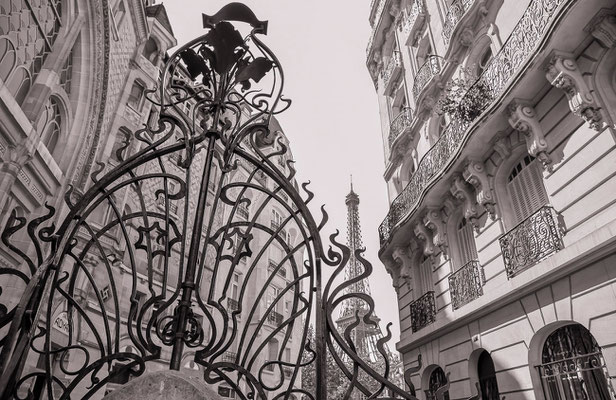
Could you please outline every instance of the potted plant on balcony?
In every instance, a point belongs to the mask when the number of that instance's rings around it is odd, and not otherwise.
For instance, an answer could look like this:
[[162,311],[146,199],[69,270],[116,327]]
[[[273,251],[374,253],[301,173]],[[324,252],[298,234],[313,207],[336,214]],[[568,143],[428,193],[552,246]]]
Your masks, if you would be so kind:
[[483,111],[488,103],[489,97],[489,89],[487,85],[480,80],[476,79],[472,73],[467,69],[463,69],[459,77],[451,79],[446,85],[437,103],[436,111],[440,114],[447,114],[453,119],[467,123],[471,122],[479,116]]

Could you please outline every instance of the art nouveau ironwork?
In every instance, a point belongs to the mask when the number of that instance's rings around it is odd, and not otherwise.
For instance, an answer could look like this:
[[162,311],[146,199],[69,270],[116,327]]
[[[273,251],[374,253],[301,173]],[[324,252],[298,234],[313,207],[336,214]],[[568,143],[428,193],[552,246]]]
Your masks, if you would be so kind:
[[415,75],[413,85],[413,95],[416,102],[423,90],[432,79],[433,77],[441,72],[442,65],[444,62],[442,57],[434,55],[429,55],[425,61],[419,69]]
[[395,141],[406,129],[410,128],[412,121],[413,114],[413,110],[409,107],[404,107],[400,112],[393,120],[390,125],[390,130],[388,140],[390,151]]
[[[519,72],[533,54],[537,54],[537,49],[558,12],[559,8],[565,4],[569,4],[576,0],[533,0],[498,53],[490,61],[476,83],[485,87],[488,95],[482,108],[482,112],[494,104],[495,100],[501,96],[506,88],[510,79]],[[379,230],[381,245],[385,244],[390,238],[395,226],[417,208],[419,200],[429,185],[430,181],[443,170],[450,160],[458,154],[467,141],[476,121],[461,121],[453,120],[448,125],[436,143],[422,158],[415,173],[411,177],[407,185],[391,204],[389,213],[380,226]]]
[[434,292],[433,291],[429,291],[410,304],[411,326],[413,334],[414,333],[427,326],[435,321],[436,311]]
[[555,210],[549,206],[545,206],[523,221],[500,238],[499,240],[508,278],[514,277],[515,275],[537,263],[549,255],[563,248],[561,229],[558,222],[558,216]]
[[[403,398],[416,399],[409,379],[410,394],[392,384],[384,347],[391,334],[378,341],[377,349],[386,367],[381,375],[357,354],[352,332],[360,322],[360,315],[340,333],[331,314],[343,301],[356,297],[365,303],[364,324],[373,325],[374,301],[365,293],[354,293],[347,289],[370,274],[373,269],[358,250],[355,255],[332,234],[327,252],[319,235],[327,220],[325,211],[318,223],[307,208],[313,197],[306,184],[297,190],[294,170],[284,137],[271,128],[276,116],[291,104],[283,97],[284,73],[277,58],[259,37],[267,32],[267,21],[259,21],[247,7],[233,2],[212,16],[203,15],[206,33],[181,47],[165,62],[157,89],[146,93],[158,113],[139,131],[127,134],[108,165],[101,164],[91,177],[93,183],[84,194],[71,189],[65,194],[66,214],[56,218],[54,207],[29,223],[14,211],[1,235],[2,242],[21,263],[13,268],[0,268],[0,398],[89,398],[112,383],[120,384],[145,372],[153,364],[180,371],[186,364],[211,385],[222,383],[241,398],[290,398],[297,395],[326,400],[326,352],[343,354],[351,366],[334,356],[335,361],[347,378],[347,399],[354,390],[374,399],[387,393]],[[316,393],[311,393],[297,383],[308,365],[316,366]],[[365,268],[357,277],[338,283],[351,257]],[[358,378],[361,371],[377,383],[376,390],[369,390]],[[301,351],[289,358],[282,353],[292,339]],[[322,264],[331,269],[331,279],[322,284]],[[306,335],[312,320],[317,334],[313,344]],[[243,36],[231,22],[248,30]],[[25,361],[35,359],[36,369]]]
[[455,28],[459,22],[464,16],[471,6],[475,0],[455,0],[449,7],[445,19],[442,33],[444,40],[448,44]]
[[483,286],[485,283],[485,276],[484,271],[477,260],[472,260],[456,271],[449,276],[449,285],[451,297],[452,308],[455,310],[483,295]]

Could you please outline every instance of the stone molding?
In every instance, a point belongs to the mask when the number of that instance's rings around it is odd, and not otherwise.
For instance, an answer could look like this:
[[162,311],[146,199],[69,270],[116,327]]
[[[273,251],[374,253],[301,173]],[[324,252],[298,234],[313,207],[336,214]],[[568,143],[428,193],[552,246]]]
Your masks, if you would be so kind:
[[590,90],[581,73],[573,56],[562,54],[554,54],[550,59],[545,69],[547,80],[555,87],[564,91],[568,99],[569,106],[572,112],[586,121],[592,129],[599,131],[603,126],[601,114],[597,107]]
[[416,224],[414,228],[414,232],[418,239],[422,242],[423,246],[423,254],[426,256],[431,256],[435,254],[435,252],[432,234],[424,224],[420,222]]
[[474,187],[476,195],[476,201],[486,209],[491,219],[494,221],[496,213],[495,208],[496,204],[494,195],[484,163],[476,160],[470,160],[465,167],[463,174],[464,179]]
[[470,222],[476,232],[479,233],[479,224],[478,219],[479,215],[477,207],[477,203],[471,187],[466,182],[461,175],[456,175],[453,180],[450,189],[451,194],[459,201],[463,203],[464,210],[463,213],[465,219]]
[[515,98],[508,106],[508,112],[509,116],[508,121],[512,128],[524,134],[527,146],[528,153],[539,160],[545,170],[552,171],[552,160],[549,155],[548,145],[533,106],[529,103]]
[[440,207],[430,207],[428,210],[423,220],[425,226],[433,232],[433,245],[437,247],[442,252],[445,257],[448,257],[448,244],[446,220],[445,214]]

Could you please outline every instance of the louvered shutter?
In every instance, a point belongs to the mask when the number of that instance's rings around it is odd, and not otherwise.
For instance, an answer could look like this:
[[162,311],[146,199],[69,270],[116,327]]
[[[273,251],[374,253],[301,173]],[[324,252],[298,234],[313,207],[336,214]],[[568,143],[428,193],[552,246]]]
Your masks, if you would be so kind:
[[469,224],[463,219],[461,223],[459,224],[457,234],[457,241],[459,252],[459,263],[458,267],[462,267],[470,261],[478,258],[475,242],[471,225]]
[[[508,184],[508,188],[516,219],[515,224],[516,224],[526,219],[543,206],[548,203],[548,198],[543,183],[543,178],[535,160],[530,161],[527,159],[522,161],[515,167],[510,176],[514,175],[510,180]],[[514,171],[518,171],[516,175]]]
[[428,292],[433,290],[432,270],[431,259],[427,257],[420,266],[419,271],[419,279],[421,290],[420,296]]

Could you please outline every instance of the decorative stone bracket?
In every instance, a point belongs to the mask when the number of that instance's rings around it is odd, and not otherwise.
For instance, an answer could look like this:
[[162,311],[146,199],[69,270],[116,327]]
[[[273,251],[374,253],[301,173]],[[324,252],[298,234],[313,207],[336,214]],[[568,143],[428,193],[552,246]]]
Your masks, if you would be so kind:
[[569,106],[572,112],[586,121],[593,130],[600,130],[603,126],[601,114],[592,95],[590,90],[581,73],[574,58],[568,55],[557,54],[552,56],[546,68],[546,77],[553,86],[564,91],[568,99]]
[[434,246],[438,247],[443,254],[447,257],[448,255],[448,245],[446,224],[446,220],[443,212],[441,208],[429,208],[428,211],[423,220],[425,226],[433,232],[433,242]]
[[[390,273],[395,284],[402,278],[410,289],[412,282],[412,246],[398,246],[393,250],[392,257],[395,263],[399,268],[398,272],[388,270],[389,274]],[[395,285],[396,289],[399,288]]]
[[508,120],[512,127],[525,135],[528,153],[539,160],[545,169],[552,171],[552,161],[548,152],[548,146],[534,108],[527,102],[516,99],[508,106],[509,119]]
[[417,237],[423,244],[423,254],[427,256],[431,256],[435,254],[434,244],[431,232],[428,229],[424,224],[420,222],[415,225],[414,232]]
[[475,197],[472,192],[472,189],[460,175],[455,176],[451,186],[450,191],[455,198],[464,203],[464,216],[471,224],[478,234],[479,230],[477,203]]
[[476,201],[486,209],[491,219],[495,221],[495,207],[496,203],[486,170],[483,162],[475,160],[470,160],[466,166],[463,172],[464,179],[474,187],[476,195]]

